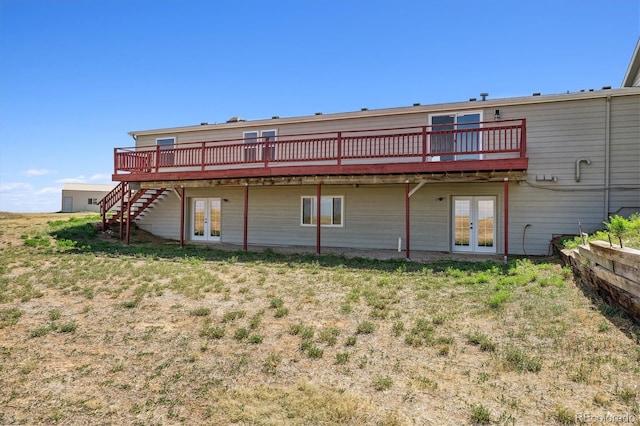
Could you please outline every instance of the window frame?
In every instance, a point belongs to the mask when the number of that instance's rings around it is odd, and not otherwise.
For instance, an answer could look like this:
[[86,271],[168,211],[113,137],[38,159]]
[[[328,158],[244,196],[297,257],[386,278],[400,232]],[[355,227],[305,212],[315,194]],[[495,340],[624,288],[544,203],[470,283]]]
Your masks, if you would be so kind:
[[[451,125],[454,131],[460,128],[458,126],[465,126],[466,122],[459,123],[457,117],[477,114],[479,118],[477,122],[482,123],[484,118],[484,110],[471,110],[467,111],[461,110],[456,111],[446,111],[428,114],[428,123],[429,129],[433,130],[433,118],[445,116],[453,117],[453,122]],[[483,160],[483,154],[478,154],[476,159],[471,157],[477,154],[460,154],[461,155],[452,155],[447,160],[458,161],[456,160],[471,159]],[[483,125],[479,124],[478,129],[478,137],[477,144],[480,151],[482,150],[482,131]],[[432,137],[430,134],[427,146],[427,152],[430,154],[435,154],[432,150]],[[434,155],[427,161],[432,161],[436,162],[441,161],[441,155]],[[456,141],[454,137],[451,142],[455,145],[453,147],[455,151],[455,148]],[[445,155],[444,157],[449,157]]]
[[[331,211],[331,223],[327,224],[321,223],[321,227],[342,228],[344,227],[345,218],[344,211],[345,210],[344,195],[322,195],[320,201],[322,206],[323,201],[331,199],[330,213]],[[317,206],[316,204],[317,196],[301,196],[300,209],[300,226],[305,227],[317,227]],[[340,199],[340,224],[335,223],[335,199]],[[310,222],[305,224],[305,200],[310,200],[311,204],[310,209]]]
[[[267,140],[264,138],[269,138],[268,142],[271,143],[276,141],[278,136],[278,131],[275,127],[270,129],[243,131],[243,141],[246,145],[244,146],[243,155],[244,161],[251,162],[260,161],[264,161],[265,159]],[[273,160],[275,157],[275,146],[270,146],[269,153],[269,160]],[[263,135],[266,133],[272,133],[267,136]]]
[[[173,150],[176,148],[177,138],[174,136],[170,136],[168,137],[164,137],[156,138],[156,145],[160,151],[160,159],[159,163],[161,167],[169,167],[174,166],[175,162],[175,151],[169,152],[161,152],[167,150]],[[170,140],[174,141],[170,144],[166,143],[160,143],[160,141],[168,141]]]
[[[166,149],[174,149],[176,145],[176,139],[175,135],[170,137],[166,137],[156,138],[156,145],[160,147],[161,150]],[[171,145],[164,143],[160,143],[160,141],[169,141],[167,140],[172,140],[172,141]]]

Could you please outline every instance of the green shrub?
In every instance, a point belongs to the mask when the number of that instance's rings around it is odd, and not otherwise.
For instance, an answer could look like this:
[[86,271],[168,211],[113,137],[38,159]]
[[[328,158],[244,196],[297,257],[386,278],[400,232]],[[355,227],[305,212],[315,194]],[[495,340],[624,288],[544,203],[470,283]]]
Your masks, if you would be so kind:
[[223,327],[219,327],[213,326],[215,327],[207,327],[203,328],[200,332],[200,336],[203,337],[214,339],[219,339],[223,337],[224,337],[226,331]]
[[373,382],[373,386],[376,391],[383,391],[389,389],[393,386],[393,381],[391,377],[385,376],[382,376],[374,378]]
[[207,316],[211,313],[211,309],[207,307],[201,307],[193,309],[189,313],[189,315],[194,316]]
[[357,334],[369,334],[374,332],[375,326],[374,324],[368,321],[362,321],[364,322],[360,322],[357,326],[357,331],[356,329]]
[[22,315],[22,311],[17,308],[7,308],[5,309],[0,309],[0,329],[8,326],[16,324],[18,320]]
[[491,423],[491,418],[489,410],[481,404],[476,405],[472,403],[471,407],[471,411],[470,418],[471,424],[476,425],[486,425]]
[[610,234],[612,234],[618,239],[620,247],[623,247],[622,239],[630,227],[631,224],[629,220],[623,217],[618,215],[609,217],[609,222],[604,222],[605,225]]

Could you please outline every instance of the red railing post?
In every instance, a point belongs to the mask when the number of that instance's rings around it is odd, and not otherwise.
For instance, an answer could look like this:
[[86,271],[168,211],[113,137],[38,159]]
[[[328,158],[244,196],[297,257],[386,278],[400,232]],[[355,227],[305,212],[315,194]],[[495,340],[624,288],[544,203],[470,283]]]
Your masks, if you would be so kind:
[[426,162],[427,152],[427,126],[423,126],[422,129],[422,163]]
[[263,138],[265,138],[265,139],[263,143],[264,149],[263,147],[264,153],[264,162],[265,168],[268,168],[269,162],[269,142],[270,138],[268,136]]
[[118,149],[116,148],[114,148],[114,174],[117,174],[118,170]]
[[204,171],[205,169],[206,156],[205,153],[205,142],[202,142],[201,146],[202,151],[201,158],[201,170]]
[[342,132],[338,132],[337,135],[337,165],[341,165],[342,159]]
[[520,158],[525,158],[526,156],[526,118],[521,119],[521,131],[520,152]]
[[155,163],[156,168],[155,172],[157,173],[159,172],[160,164],[160,146],[158,145],[156,145],[156,159]]

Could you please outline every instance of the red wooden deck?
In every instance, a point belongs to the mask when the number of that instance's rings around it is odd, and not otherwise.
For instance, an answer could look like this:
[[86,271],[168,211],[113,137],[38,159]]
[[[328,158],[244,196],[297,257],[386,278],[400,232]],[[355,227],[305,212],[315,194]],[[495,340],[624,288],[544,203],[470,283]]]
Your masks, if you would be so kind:
[[250,142],[243,140],[217,140],[177,144],[172,147],[161,146],[118,148],[114,150],[114,180],[132,182],[174,180],[285,176],[395,174],[402,173],[441,173],[445,172],[527,170],[526,145],[526,119],[475,123],[465,123],[465,128],[445,129],[430,126],[288,135],[278,135],[276,139],[259,138]]

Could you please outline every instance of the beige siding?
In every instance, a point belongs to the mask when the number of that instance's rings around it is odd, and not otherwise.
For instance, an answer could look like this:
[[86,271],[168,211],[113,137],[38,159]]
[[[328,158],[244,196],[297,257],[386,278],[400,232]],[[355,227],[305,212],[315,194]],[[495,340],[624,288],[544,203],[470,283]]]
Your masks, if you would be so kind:
[[611,164],[610,171],[610,187],[609,214],[615,214],[619,212],[627,214],[631,211],[640,211],[640,97],[615,98],[611,99],[611,127],[610,136],[611,140],[610,159]]
[[[542,255],[548,253],[551,239],[558,234],[578,234],[579,224],[586,233],[601,228],[605,217],[605,191],[607,102],[605,96],[594,98],[585,98],[542,102],[491,104],[484,112],[484,120],[492,119],[494,109],[500,109],[503,119],[527,118],[527,152],[529,164],[527,182],[509,184],[509,253]],[[399,237],[405,245],[405,185],[371,186],[323,186],[322,195],[342,195],[345,203],[344,228],[322,228],[322,246],[396,249]],[[504,203],[502,183],[471,183],[467,184],[426,184],[411,197],[411,248],[418,250],[450,251],[451,197],[489,195],[497,198],[497,252],[503,251],[503,215]],[[316,228],[300,226],[301,196],[315,196],[316,186],[250,187],[248,241],[250,245],[316,245]],[[640,92],[629,96],[612,96],[610,128],[610,212],[615,213],[620,208],[640,206]],[[278,126],[263,122],[258,129],[276,129],[280,135],[329,131],[416,126],[428,124],[429,111],[416,114],[358,117],[347,120],[312,121]],[[222,241],[241,245],[243,228],[243,188],[221,188],[187,189],[187,197],[219,197],[228,199],[222,206]],[[180,202],[174,194],[170,194],[140,224],[158,235],[175,239],[179,237]],[[197,130],[177,135],[178,141],[229,138],[241,138],[243,127]],[[592,164],[581,164],[581,182],[575,180],[575,163],[578,158],[588,158]],[[138,143],[154,145],[156,136],[139,136]],[[556,182],[536,180],[538,176],[555,176]],[[477,112],[480,102],[468,104],[464,107]],[[173,136],[169,133],[157,136]]]
[[142,229],[164,238],[179,240],[180,236],[180,198],[172,191],[168,191],[166,196],[145,213],[145,215],[136,219],[136,224]]
[[83,211],[100,212],[100,205],[88,204],[89,198],[97,199],[98,203],[109,191],[84,191],[66,190],[62,190],[62,211],[66,213],[64,199],[68,197],[72,198],[72,209],[67,212],[79,212]]

